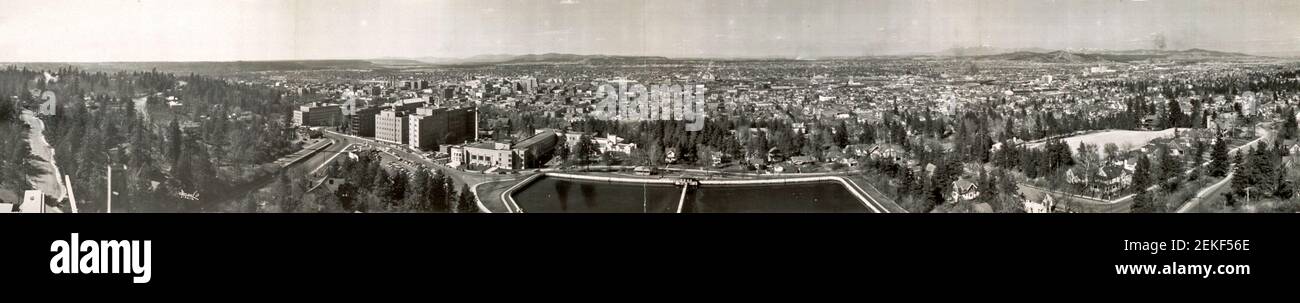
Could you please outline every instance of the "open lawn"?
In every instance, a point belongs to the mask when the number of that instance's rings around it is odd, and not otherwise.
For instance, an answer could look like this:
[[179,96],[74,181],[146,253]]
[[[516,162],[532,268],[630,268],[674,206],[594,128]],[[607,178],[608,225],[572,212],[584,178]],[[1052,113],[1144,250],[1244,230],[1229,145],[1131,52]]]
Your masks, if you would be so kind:
[[[1070,146],[1071,152],[1076,152],[1081,143],[1086,143],[1090,145],[1097,146],[1099,151],[1107,144],[1115,144],[1122,151],[1126,151],[1143,146],[1156,139],[1171,137],[1176,133],[1174,128],[1164,130],[1154,131],[1115,130],[1098,132],[1064,138],[1061,140]],[[1031,148],[1039,148],[1043,146],[1042,142],[1026,145]],[[1191,129],[1181,128],[1178,132],[1186,132]]]

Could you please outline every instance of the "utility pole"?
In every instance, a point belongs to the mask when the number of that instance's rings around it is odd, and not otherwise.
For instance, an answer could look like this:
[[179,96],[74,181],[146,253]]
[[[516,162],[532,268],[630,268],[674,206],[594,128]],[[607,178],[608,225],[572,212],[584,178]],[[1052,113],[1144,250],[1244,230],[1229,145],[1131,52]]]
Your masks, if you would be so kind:
[[64,184],[66,187],[67,192],[67,196],[72,213],[79,213],[76,205],[75,195],[73,194],[71,182],[70,175],[64,175]]
[[112,164],[106,164],[107,172],[107,181],[106,200],[107,202],[106,213],[111,213],[112,203],[111,199],[113,194],[112,187],[112,173],[111,175],[112,168]]

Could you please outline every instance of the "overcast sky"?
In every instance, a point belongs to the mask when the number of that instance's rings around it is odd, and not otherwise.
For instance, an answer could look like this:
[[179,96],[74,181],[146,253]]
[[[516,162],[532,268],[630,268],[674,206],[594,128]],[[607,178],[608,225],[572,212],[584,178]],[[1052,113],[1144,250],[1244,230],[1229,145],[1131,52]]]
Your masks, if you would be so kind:
[[1052,49],[1153,49],[1153,36],[1163,35],[1170,49],[1200,48],[1257,53],[1300,52],[1300,1],[1284,0],[1095,0],[948,0],[884,1],[860,0],[447,0],[436,1],[392,0],[363,1],[317,0],[0,0],[0,61],[197,61],[411,57],[461,57],[485,54],[561,53],[698,57],[764,56],[805,57],[936,52],[955,47],[1043,48]]

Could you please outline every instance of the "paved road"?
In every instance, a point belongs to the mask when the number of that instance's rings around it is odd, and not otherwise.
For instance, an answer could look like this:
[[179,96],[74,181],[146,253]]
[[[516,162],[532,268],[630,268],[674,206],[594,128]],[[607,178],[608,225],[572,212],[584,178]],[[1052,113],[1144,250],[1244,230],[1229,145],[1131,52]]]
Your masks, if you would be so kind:
[[[1235,174],[1235,166],[1229,166],[1230,173],[1224,177],[1221,181],[1198,191],[1196,195],[1191,199],[1178,208],[1175,212],[1180,213],[1189,213],[1199,211],[1201,202],[1210,195],[1219,192],[1232,179]],[[1230,157],[1234,156],[1245,148],[1255,147],[1259,144],[1271,144],[1276,139],[1277,133],[1275,130],[1264,127],[1264,123],[1258,123],[1256,129],[1257,139],[1236,148],[1231,149],[1229,152]],[[1210,163],[1207,161],[1206,166]]]
[[[44,125],[43,121],[35,116],[33,112],[29,110],[24,110],[21,115],[21,119],[30,126],[28,141],[31,147],[32,153],[44,161],[40,166],[46,171],[33,180],[35,188],[44,192],[44,194],[60,199],[65,195],[59,177],[60,172],[54,159],[54,148],[48,143],[43,135]],[[27,213],[40,213],[42,208],[40,204],[32,205],[25,204],[20,207],[22,212]],[[22,194],[20,191],[19,197],[20,199]]]
[[1200,191],[1191,199],[1178,208],[1175,212],[1180,213],[1190,213],[1199,211],[1200,203],[1213,194],[1217,193],[1228,185],[1235,173],[1236,172],[1230,172],[1220,181],[1205,188]]

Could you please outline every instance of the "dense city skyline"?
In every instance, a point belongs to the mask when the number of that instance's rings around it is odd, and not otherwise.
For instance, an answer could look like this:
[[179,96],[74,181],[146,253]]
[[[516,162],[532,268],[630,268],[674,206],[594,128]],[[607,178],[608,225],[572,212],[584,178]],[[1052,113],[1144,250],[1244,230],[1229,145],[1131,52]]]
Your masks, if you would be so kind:
[[201,61],[465,57],[488,54],[525,54],[558,53],[684,57],[782,57],[795,58],[932,53],[958,47],[1025,48],[1080,50],[1101,49],[1154,49],[1160,37],[1168,49],[1198,48],[1266,55],[1300,54],[1300,3],[1289,1],[848,1],[618,1],[577,0],[515,1],[158,1],[146,0],[45,2],[13,0],[0,14],[0,61]]

